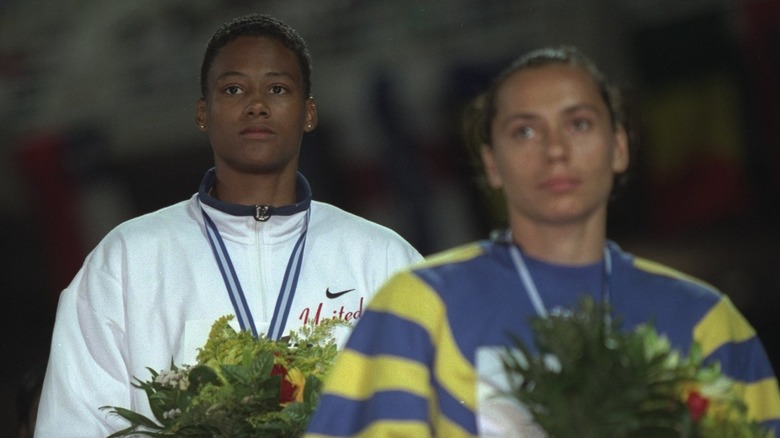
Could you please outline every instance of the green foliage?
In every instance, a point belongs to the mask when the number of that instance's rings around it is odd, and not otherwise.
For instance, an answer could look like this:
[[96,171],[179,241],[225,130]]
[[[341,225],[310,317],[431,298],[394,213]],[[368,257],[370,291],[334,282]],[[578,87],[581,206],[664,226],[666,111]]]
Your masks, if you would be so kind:
[[334,361],[338,351],[331,333],[336,326],[348,324],[338,320],[327,320],[316,326],[307,326],[280,341],[271,341],[264,338],[255,339],[246,331],[236,332],[229,324],[232,315],[216,320],[205,346],[199,352],[196,365],[177,367],[172,361],[170,369],[158,372],[150,368],[151,380],[145,381],[135,380],[134,386],[145,391],[156,421],[135,412],[119,407],[102,407],[130,422],[131,426],[113,434],[109,438],[130,436],[171,437],[245,438],[262,436],[272,438],[297,437],[303,434],[317,404],[322,379]]
[[[700,348],[694,344],[686,358],[671,348],[667,339],[658,335],[651,325],[642,325],[632,331],[619,331],[619,322],[611,317],[607,306],[598,305],[589,297],[584,297],[576,310],[555,313],[545,318],[536,318],[531,322],[537,353],[533,353],[519,338],[513,338],[515,348],[508,349],[504,357],[504,364],[513,386],[509,395],[525,406],[537,424],[551,437],[563,438],[672,437],[762,437],[767,435],[755,422],[747,420],[745,406],[736,395],[731,381],[721,374],[718,365],[703,366]],[[693,420],[689,398],[692,393],[705,395],[709,408],[701,419]]]

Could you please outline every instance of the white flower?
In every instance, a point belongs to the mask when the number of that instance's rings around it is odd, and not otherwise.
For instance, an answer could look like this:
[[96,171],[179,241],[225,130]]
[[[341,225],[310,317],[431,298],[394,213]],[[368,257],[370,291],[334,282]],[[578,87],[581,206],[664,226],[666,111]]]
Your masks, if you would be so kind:
[[163,413],[163,418],[166,419],[173,419],[177,417],[182,413],[180,409],[179,408],[175,408],[170,410]]
[[174,389],[185,390],[189,387],[188,372],[188,366],[178,370],[162,370],[154,380],[154,382],[160,384],[161,386]]

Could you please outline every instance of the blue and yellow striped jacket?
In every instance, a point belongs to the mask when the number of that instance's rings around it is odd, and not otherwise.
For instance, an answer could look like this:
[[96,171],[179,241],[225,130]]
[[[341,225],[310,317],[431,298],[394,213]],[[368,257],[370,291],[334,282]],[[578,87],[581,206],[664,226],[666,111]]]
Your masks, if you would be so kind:
[[[477,436],[476,353],[479,348],[513,345],[507,334],[514,333],[530,344],[533,335],[527,321],[536,314],[511,259],[506,242],[481,241],[444,252],[392,277],[379,291],[360,320],[326,382],[321,403],[309,427],[308,437],[371,437],[432,436],[452,438]],[[726,296],[705,283],[648,260],[639,259],[608,242],[612,265],[608,283],[611,307],[627,329],[650,321],[679,350],[686,353],[694,340],[700,344],[707,359],[720,361],[723,372],[737,381],[748,404],[750,415],[780,432],[780,395],[775,375],[755,331]],[[560,266],[526,258],[526,262],[547,308],[574,306],[582,294],[602,290],[602,264],[578,267]]]

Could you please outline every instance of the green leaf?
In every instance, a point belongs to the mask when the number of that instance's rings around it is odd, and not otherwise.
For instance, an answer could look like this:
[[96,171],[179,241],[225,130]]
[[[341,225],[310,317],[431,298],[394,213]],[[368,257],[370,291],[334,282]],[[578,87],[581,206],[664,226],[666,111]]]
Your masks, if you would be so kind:
[[251,370],[244,367],[240,365],[232,365],[228,364],[226,365],[221,365],[220,368],[227,381],[232,382],[237,382],[246,384],[251,381],[252,375]]
[[218,375],[211,367],[203,365],[198,365],[190,369],[189,374],[189,380],[190,384],[187,390],[193,394],[197,393],[203,385],[210,384],[218,386],[220,385],[220,380]]
[[129,436],[134,433],[135,433],[136,426],[132,426],[125,429],[119,431],[112,434],[105,438],[117,438],[122,437]]
[[271,352],[263,352],[258,354],[254,360],[252,367],[253,367],[253,373],[256,375],[270,375],[271,372],[275,363],[275,355]]
[[152,429],[156,429],[160,430],[164,428],[152,420],[142,415],[128,409],[117,407],[108,406],[104,406],[99,409],[103,410],[106,409],[110,409],[112,413],[116,414],[129,421],[135,425],[140,425]]

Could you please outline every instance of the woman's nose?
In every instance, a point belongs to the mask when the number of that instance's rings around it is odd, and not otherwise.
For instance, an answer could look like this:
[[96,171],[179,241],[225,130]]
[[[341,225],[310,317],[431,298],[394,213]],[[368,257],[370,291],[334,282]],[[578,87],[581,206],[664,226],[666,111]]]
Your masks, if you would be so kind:
[[551,129],[547,134],[547,138],[545,152],[549,160],[554,161],[565,159],[568,155],[570,146],[570,142],[565,130],[561,129]]
[[267,105],[263,97],[264,96],[256,95],[254,96],[250,96],[246,106],[244,109],[244,114],[247,116],[266,116],[269,114]]

